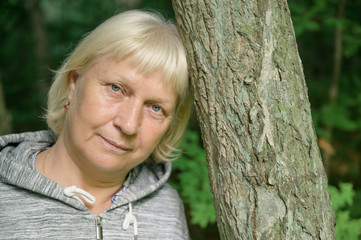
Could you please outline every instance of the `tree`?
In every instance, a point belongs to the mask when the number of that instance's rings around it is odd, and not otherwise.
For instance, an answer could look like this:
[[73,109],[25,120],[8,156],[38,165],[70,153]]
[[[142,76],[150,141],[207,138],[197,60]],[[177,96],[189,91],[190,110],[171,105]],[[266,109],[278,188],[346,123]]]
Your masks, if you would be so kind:
[[29,5],[28,6],[31,16],[33,35],[35,46],[35,50],[37,61],[38,90],[43,94],[45,94],[49,86],[49,80],[44,85],[44,79],[49,79],[49,74],[46,68],[48,60],[48,48],[46,32],[44,18],[40,5],[42,0],[32,0],[25,3]]
[[11,133],[11,116],[9,112],[8,112],[6,108],[5,101],[1,79],[1,74],[0,77],[0,135],[8,134]]
[[335,220],[327,187],[327,177],[323,167],[311,116],[310,108],[302,65],[299,56],[289,9],[286,0],[244,0],[240,1],[230,0],[184,0],[180,1],[172,0],[178,26],[189,57],[190,74],[194,95],[197,114],[206,151],[212,195],[220,234],[223,239],[334,239],[334,230]]

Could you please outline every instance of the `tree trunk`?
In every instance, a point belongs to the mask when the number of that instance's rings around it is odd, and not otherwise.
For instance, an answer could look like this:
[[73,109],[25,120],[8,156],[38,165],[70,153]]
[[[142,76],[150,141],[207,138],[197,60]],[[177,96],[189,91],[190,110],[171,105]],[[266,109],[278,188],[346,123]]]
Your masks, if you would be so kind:
[[332,210],[325,172],[322,163],[313,125],[302,66],[299,56],[289,9],[286,0],[172,0],[173,6],[179,29],[189,56],[190,75],[195,97],[195,105],[206,151],[213,199],[220,233],[222,239],[334,239],[334,230],[335,218]]
[[39,92],[45,95],[50,85],[49,76],[50,76],[50,72],[47,65],[48,63],[48,50],[46,30],[44,17],[40,6],[41,0],[32,0],[25,3],[27,4],[31,14],[32,27],[35,46],[35,51],[37,58],[37,68],[38,86]]
[[5,103],[5,98],[3,92],[2,84],[1,79],[1,74],[0,77],[0,135],[8,134],[11,133],[11,116],[9,112],[7,111]]

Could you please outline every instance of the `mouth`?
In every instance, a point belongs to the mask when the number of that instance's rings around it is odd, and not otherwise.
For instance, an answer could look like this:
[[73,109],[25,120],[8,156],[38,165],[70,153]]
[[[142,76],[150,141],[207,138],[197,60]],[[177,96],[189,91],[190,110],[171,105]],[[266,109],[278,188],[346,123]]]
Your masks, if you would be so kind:
[[125,145],[117,143],[118,142],[113,141],[103,137],[104,136],[100,136],[103,141],[104,141],[106,145],[113,149],[117,151],[123,151],[121,152],[127,151],[125,152],[130,151],[133,149]]

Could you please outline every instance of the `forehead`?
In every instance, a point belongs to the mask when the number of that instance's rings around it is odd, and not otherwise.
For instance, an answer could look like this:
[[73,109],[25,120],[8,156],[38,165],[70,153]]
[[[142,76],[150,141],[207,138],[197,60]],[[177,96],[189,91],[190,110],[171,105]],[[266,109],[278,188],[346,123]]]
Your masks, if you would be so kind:
[[157,88],[169,91],[174,95],[178,97],[178,94],[174,85],[172,81],[166,81],[161,70],[157,70],[152,72],[145,72],[141,69],[135,64],[131,60],[131,56],[118,60],[108,56],[103,56],[94,61],[92,65],[85,71],[85,75],[92,77],[96,76],[97,79],[107,81],[111,81],[114,83],[118,83],[127,84],[129,88],[133,88],[137,83],[141,83],[144,81],[150,81],[154,84],[153,88]]
[[140,67],[137,63],[133,61],[132,56],[128,56],[121,59],[117,59],[109,55],[105,55],[98,58],[89,65],[83,72],[93,72],[93,74],[105,74],[116,77],[119,75],[126,79],[136,75],[145,78],[149,78],[158,79],[163,82],[165,86],[172,86],[174,81],[168,81],[164,79],[163,69],[155,69],[152,71],[147,71]]
[[155,53],[154,51],[146,51],[149,49],[137,49],[136,51],[132,52],[125,56],[117,51],[115,51],[109,55],[117,61],[124,59],[129,59],[130,64],[136,66],[138,70],[144,74],[151,74],[155,72],[160,72],[162,76],[163,81],[167,84],[171,84],[175,89],[177,93],[181,98],[185,95],[188,90],[188,75],[187,64],[186,60],[181,57],[183,55],[180,53],[177,54],[173,53],[167,53],[163,51],[159,51]]

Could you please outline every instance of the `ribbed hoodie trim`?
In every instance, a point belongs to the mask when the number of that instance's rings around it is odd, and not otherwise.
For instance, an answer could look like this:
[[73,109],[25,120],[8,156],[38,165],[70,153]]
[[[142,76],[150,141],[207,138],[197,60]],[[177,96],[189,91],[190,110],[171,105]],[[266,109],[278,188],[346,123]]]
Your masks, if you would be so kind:
[[[80,210],[88,210],[85,206],[75,199],[64,196],[64,188],[58,184],[40,174],[32,163],[31,156],[37,151],[45,147],[50,146],[55,143],[55,135],[49,131],[40,131],[38,132],[31,132],[19,134],[14,134],[0,137],[0,178],[3,182],[23,188],[63,202]],[[117,198],[108,210],[111,210],[118,207],[138,200],[154,192],[167,182],[171,172],[171,163],[164,163],[156,164],[142,163],[130,172],[127,179],[128,188],[121,196]]]

